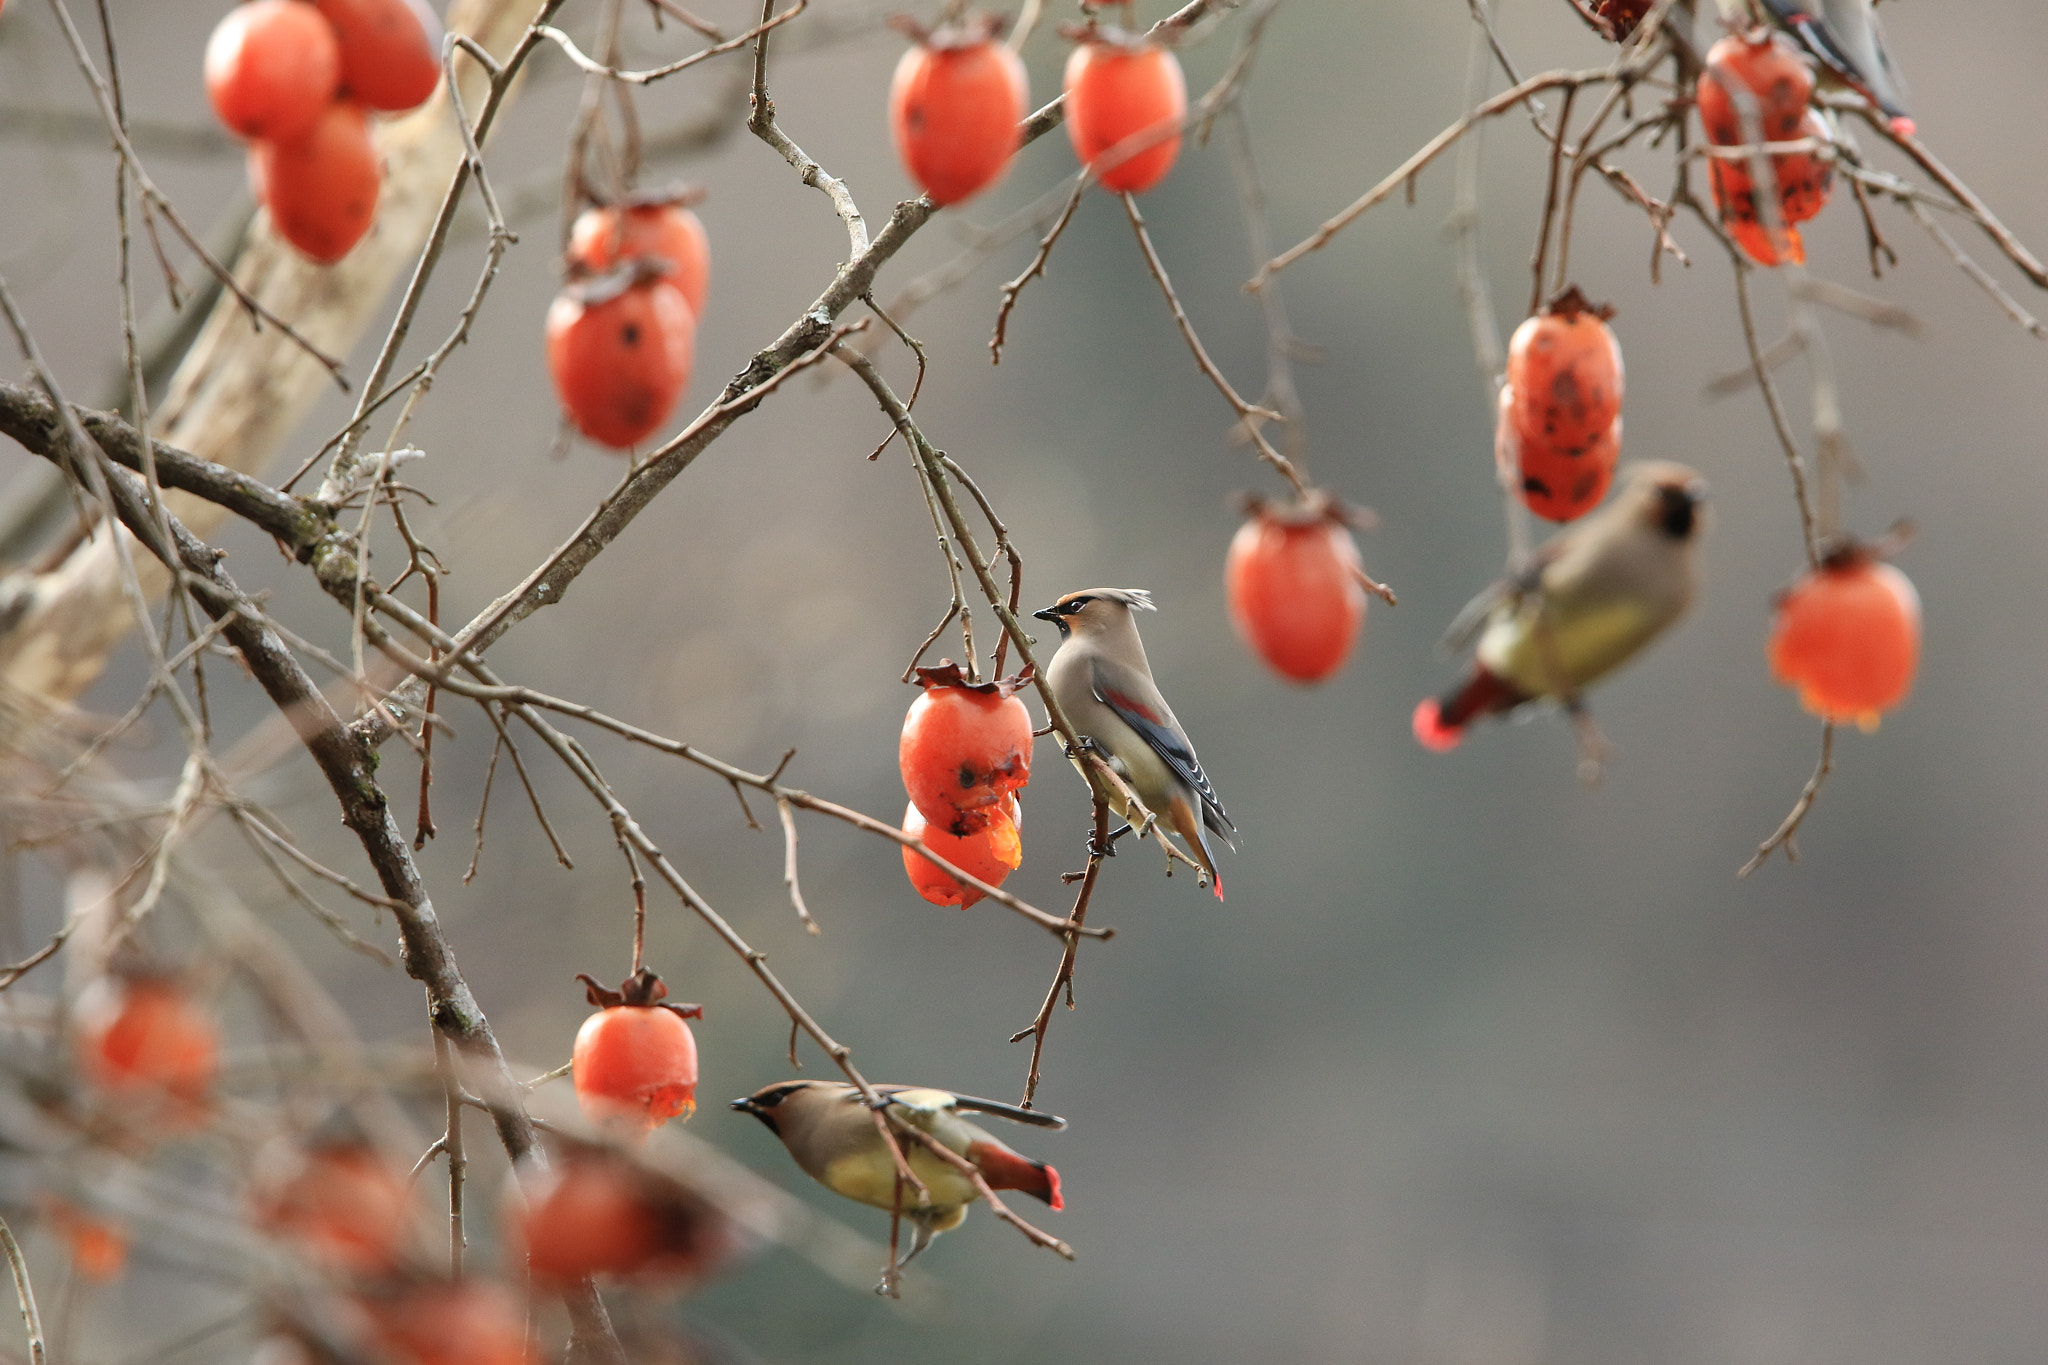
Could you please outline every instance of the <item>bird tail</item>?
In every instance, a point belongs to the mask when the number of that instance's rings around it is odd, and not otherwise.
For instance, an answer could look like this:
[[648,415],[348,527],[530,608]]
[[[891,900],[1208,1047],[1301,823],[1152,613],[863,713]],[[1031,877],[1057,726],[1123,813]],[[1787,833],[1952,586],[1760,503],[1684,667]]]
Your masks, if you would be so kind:
[[1064,1208],[1059,1174],[1051,1165],[1034,1161],[993,1141],[972,1143],[967,1153],[992,1189],[1019,1190],[1038,1198],[1056,1211]]
[[1185,795],[1176,795],[1169,804],[1168,817],[1174,829],[1180,836],[1197,862],[1209,874],[1213,892],[1219,901],[1224,899],[1221,877],[1203,827],[1203,821],[1196,816],[1193,804]]
[[1427,699],[1418,705],[1413,716],[1413,730],[1419,742],[1433,751],[1444,752],[1457,747],[1466,725],[1475,718],[1512,709],[1529,699],[1518,687],[1476,664],[1472,675],[1463,683],[1439,698]]

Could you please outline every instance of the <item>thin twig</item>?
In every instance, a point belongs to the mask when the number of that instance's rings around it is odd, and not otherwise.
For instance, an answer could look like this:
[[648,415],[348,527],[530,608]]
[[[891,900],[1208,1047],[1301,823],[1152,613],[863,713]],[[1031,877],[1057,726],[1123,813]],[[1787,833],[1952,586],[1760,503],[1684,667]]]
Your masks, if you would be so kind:
[[1788,861],[1797,862],[1798,856],[1795,835],[1814,805],[1821,790],[1832,770],[1832,749],[1835,727],[1832,721],[1823,721],[1820,755],[1814,772],[1805,785],[1791,810],[1779,826],[1758,848],[1755,855],[1738,870],[1738,877],[1746,878],[1764,863],[1773,850],[1783,848]]

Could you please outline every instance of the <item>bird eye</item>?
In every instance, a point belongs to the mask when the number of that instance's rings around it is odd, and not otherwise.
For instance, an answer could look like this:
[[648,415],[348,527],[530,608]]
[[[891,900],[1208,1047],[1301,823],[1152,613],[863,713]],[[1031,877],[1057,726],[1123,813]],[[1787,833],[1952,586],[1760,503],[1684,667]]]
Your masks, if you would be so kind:
[[1070,600],[1061,609],[1063,614],[1070,615],[1078,614],[1091,599],[1083,597]]

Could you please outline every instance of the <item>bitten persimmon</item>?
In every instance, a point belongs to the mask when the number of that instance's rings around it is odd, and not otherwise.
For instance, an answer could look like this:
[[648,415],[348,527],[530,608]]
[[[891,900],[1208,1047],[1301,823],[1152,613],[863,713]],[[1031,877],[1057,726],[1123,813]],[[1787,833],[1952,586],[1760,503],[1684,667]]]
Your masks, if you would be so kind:
[[469,1277],[460,1281],[404,1285],[389,1296],[362,1301],[384,1351],[376,1358],[402,1365],[527,1365],[536,1358],[528,1337],[526,1312],[519,1299],[501,1284]]
[[290,1243],[318,1263],[353,1274],[373,1274],[397,1266],[411,1227],[411,1189],[403,1171],[393,1167],[368,1143],[354,1137],[318,1140],[303,1147],[288,1144],[271,1148],[260,1159],[251,1194],[251,1211],[258,1227]]
[[[905,833],[923,840],[929,849],[950,864],[992,886],[1000,886],[1009,873],[1021,865],[1021,808],[1014,796],[1008,796],[980,829],[965,835],[954,835],[937,826],[928,824],[914,803],[907,806],[903,827]],[[922,898],[933,904],[966,908],[983,899],[984,893],[965,884],[914,849],[906,847],[901,851],[906,874]]]
[[260,142],[252,151],[258,165],[251,178],[259,186],[278,234],[304,255],[324,265],[339,261],[364,237],[374,221],[382,174],[364,109],[350,101],[330,103],[310,129],[292,140]]
[[1180,125],[1187,112],[1186,82],[1176,55],[1158,44],[1097,28],[1073,49],[1064,71],[1065,125],[1078,157],[1108,190],[1141,194],[1161,182],[1176,161],[1181,142]]
[[666,278],[682,292],[694,319],[702,319],[710,278],[709,239],[697,214],[670,201],[650,201],[584,209],[573,224],[566,255],[572,274],[600,275],[627,261],[646,258],[667,262],[670,268]]
[[1591,442],[1608,430],[1622,409],[1624,378],[1620,344],[1606,322],[1613,310],[1589,304],[1575,287],[1555,298],[1542,312],[1521,322],[1510,340],[1506,370],[1508,384],[1513,392],[1513,419],[1524,442],[1541,442],[1565,451]]
[[204,1120],[218,1064],[218,1036],[212,1019],[174,979],[154,976],[108,977],[98,978],[81,993],[74,1014],[78,1060],[87,1079],[130,1112],[140,1124],[171,1128],[191,1127]]
[[994,38],[993,26],[985,22],[967,27],[943,28],[906,50],[895,71],[889,98],[889,118],[896,148],[906,170],[937,206],[963,201],[997,181],[1021,144],[1021,124],[1028,111],[1028,76],[1019,55]]
[[301,0],[254,0],[231,9],[214,28],[205,51],[203,70],[208,98],[217,116],[230,131],[245,139],[289,139],[309,131],[335,97],[340,77],[341,60],[334,30],[314,6]]
[[1755,102],[1754,116],[1761,122],[1761,142],[1783,142],[1799,138],[1814,88],[1814,76],[1806,64],[1783,39],[1762,27],[1745,34],[1725,36],[1710,48],[1694,93],[1708,141],[1724,147],[1746,144],[1743,101],[1740,94]]
[[1279,505],[1257,499],[1248,500],[1248,517],[1232,538],[1226,559],[1226,587],[1229,610],[1237,632],[1273,670],[1294,681],[1310,683],[1326,679],[1341,666],[1365,620],[1367,605],[1358,550],[1341,507],[1326,496],[1314,496],[1305,504]]
[[628,261],[606,276],[565,287],[551,306],[545,325],[550,374],[565,412],[586,436],[613,449],[628,450],[662,427],[688,384],[693,360],[695,320],[681,289],[658,274],[659,262]]
[[438,18],[422,0],[313,0],[332,27],[338,41],[342,93],[375,111],[400,112],[415,108],[430,98],[440,81],[443,28]]
[[572,1054],[574,1085],[582,1112],[594,1123],[623,1136],[643,1136],[668,1119],[694,1111],[699,1058],[694,1037],[686,1019],[702,1016],[698,1006],[663,1004],[669,989],[654,972],[643,967],[615,993],[581,974],[589,1002],[600,1011],[588,1017],[579,1030]]
[[904,784],[914,806],[932,826],[958,836],[986,828],[1003,798],[1028,784],[1033,739],[1030,715],[1015,693],[1022,678],[977,684],[968,682],[957,665],[946,663],[937,668],[920,668],[915,672],[923,691],[908,711],[899,744],[899,764]]
[[1852,545],[1829,556],[1819,569],[1806,572],[1780,596],[1766,653],[1774,679],[1797,690],[1802,707],[1830,721],[1853,721],[1866,731],[1876,728],[1883,713],[1900,705],[1911,690],[1920,651],[1921,617],[1919,598],[1909,579],[1893,566],[1875,558],[1863,547]]

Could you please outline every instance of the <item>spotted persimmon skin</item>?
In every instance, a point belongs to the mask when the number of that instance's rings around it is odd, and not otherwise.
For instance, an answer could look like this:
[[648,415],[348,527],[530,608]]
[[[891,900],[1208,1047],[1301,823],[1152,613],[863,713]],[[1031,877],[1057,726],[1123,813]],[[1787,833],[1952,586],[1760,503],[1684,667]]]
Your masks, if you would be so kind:
[[403,112],[420,106],[436,91],[441,75],[442,24],[423,0],[313,0],[332,27],[338,40],[341,85],[345,94],[369,108],[385,112]]
[[1622,409],[1623,369],[1620,347],[1614,333],[1593,310],[1547,313],[1525,319],[1510,339],[1506,378],[1513,395],[1513,421],[1524,442],[1540,442],[1562,450],[1583,446],[1607,432]]
[[629,1136],[644,1135],[668,1119],[693,1112],[698,1078],[698,1055],[694,1036],[687,1022],[674,1010],[657,1005],[617,1005],[590,1015],[580,1028],[572,1054],[574,1084],[581,1110],[592,1122]]
[[1545,440],[1524,438],[1515,426],[1513,387],[1503,387],[1496,436],[1496,461],[1512,472],[1522,500],[1537,516],[1558,523],[1574,520],[1598,506],[1607,494],[1620,457],[1623,419],[1618,415],[1608,429],[1585,442],[1568,446]]
[[1254,510],[1233,537],[1226,558],[1226,595],[1231,618],[1240,636],[1275,672],[1295,682],[1316,683],[1340,669],[1366,619],[1368,599],[1360,581],[1362,567],[1355,541],[1342,521],[1330,515],[1297,517],[1263,506]]
[[663,426],[688,384],[693,360],[695,320],[680,289],[663,278],[639,282],[601,301],[587,304],[573,291],[564,291],[551,306],[546,323],[547,356],[551,375],[564,410],[585,436],[613,449],[628,450]]
[[[1155,43],[1133,47],[1102,39],[1090,39],[1075,46],[1065,67],[1065,127],[1079,159],[1093,170],[1103,187],[1117,192],[1144,193],[1162,181],[1174,165],[1181,145],[1180,124],[1188,112],[1185,79],[1176,55]],[[1113,161],[1104,155],[1129,139],[1133,148],[1149,137],[1142,150],[1123,149]]]
[[1759,29],[1750,34],[1725,36],[1709,50],[1694,93],[1708,141],[1720,146],[1745,145],[1743,111],[1733,92],[1738,88],[1747,92],[1757,105],[1755,112],[1762,126],[1762,142],[1785,142],[1799,137],[1814,89],[1814,76],[1804,61],[1784,42],[1768,30]]
[[[1021,809],[1014,796],[1006,798],[982,828],[965,835],[954,835],[927,823],[915,804],[907,805],[903,828],[905,833],[924,840],[928,848],[950,864],[992,886],[1000,886],[1009,873],[1021,865]],[[906,873],[918,894],[930,904],[968,908],[985,897],[983,892],[964,883],[914,849],[906,847],[901,852]]]
[[953,45],[917,44],[905,52],[894,72],[889,99],[890,124],[898,155],[911,179],[940,207],[964,201],[992,185],[1001,177],[1021,144],[1021,124],[1028,111],[1028,78],[1022,60],[1005,44],[986,37],[978,42]]
[[1921,638],[1921,611],[1917,592],[1907,577],[1890,564],[1866,558],[1850,558],[1847,562],[1830,564],[1804,575],[1779,600],[1767,651],[1773,678],[1797,690],[1803,708],[1827,720],[1854,722],[1867,731],[1876,728],[1883,713],[1900,705],[1909,694],[1917,669]]
[[81,993],[74,1014],[80,1067],[89,1081],[143,1121],[173,1128],[191,1127],[205,1119],[218,1066],[218,1035],[211,1018],[178,984],[158,978],[100,978]]
[[928,685],[908,711],[899,746],[899,766],[914,808],[934,827],[957,836],[986,828],[1003,798],[1028,784],[1033,739],[1030,715],[1018,697],[961,686]]
[[398,1266],[411,1228],[411,1188],[404,1175],[366,1143],[352,1142],[315,1146],[302,1151],[274,1149],[262,1160],[250,1199],[256,1225],[289,1243],[318,1263],[353,1274],[376,1274]]
[[213,30],[205,51],[203,70],[208,99],[223,125],[242,139],[292,139],[308,131],[335,97],[340,79],[340,54],[334,31],[316,8],[302,0],[257,0],[231,9]]
[[682,292],[694,319],[702,319],[708,294],[711,266],[708,236],[699,217],[691,211],[671,204],[589,207],[574,222],[566,255],[572,270],[598,275],[633,259],[663,260],[672,267],[666,278]]
[[299,252],[318,263],[331,264],[342,259],[366,235],[374,221],[380,190],[381,170],[364,109],[346,100],[329,104],[317,122],[305,133],[291,141],[258,143],[253,152],[257,166],[251,179],[260,185],[276,231]]

